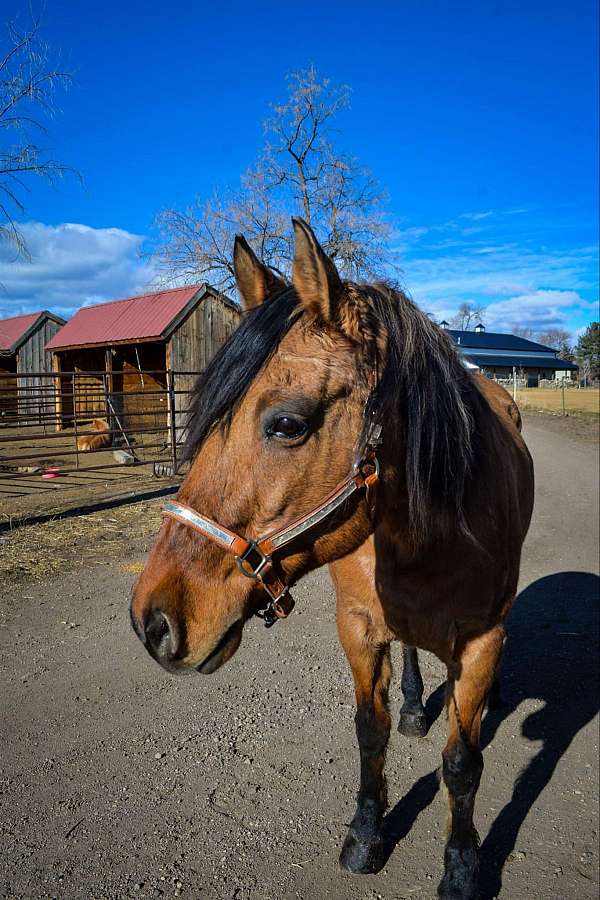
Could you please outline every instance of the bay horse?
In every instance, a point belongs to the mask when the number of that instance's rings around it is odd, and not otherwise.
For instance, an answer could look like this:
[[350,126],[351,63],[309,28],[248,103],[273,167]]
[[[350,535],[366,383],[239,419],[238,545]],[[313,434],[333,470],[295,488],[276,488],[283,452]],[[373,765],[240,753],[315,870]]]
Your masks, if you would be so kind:
[[185,455],[190,467],[175,501],[166,503],[164,522],[131,598],[131,623],[153,657],[168,671],[212,673],[237,652],[245,623],[256,613],[269,625],[291,612],[290,586],[308,572],[328,563],[337,597],[337,627],[354,678],[360,778],[356,812],[341,850],[340,865],[352,873],[376,873],[385,862],[382,824],[386,803],[384,760],[390,729],[388,687],[391,676],[390,641],[402,640],[409,663],[407,721],[421,733],[419,680],[414,647],[433,652],[447,667],[448,740],[442,755],[442,774],[449,798],[449,825],[439,897],[470,900],[478,894],[478,839],[473,822],[474,801],[483,767],[479,741],[481,716],[500,662],[505,635],[504,621],[516,593],[522,544],[529,525],[533,503],[533,464],[520,432],[519,411],[503,388],[466,370],[450,338],[400,291],[383,284],[366,285],[343,281],[306,222],[294,218],[295,244],[292,285],[285,284],[260,262],[242,237],[236,239],[234,261],[238,289],[247,311],[242,323],[199,378],[192,401]]

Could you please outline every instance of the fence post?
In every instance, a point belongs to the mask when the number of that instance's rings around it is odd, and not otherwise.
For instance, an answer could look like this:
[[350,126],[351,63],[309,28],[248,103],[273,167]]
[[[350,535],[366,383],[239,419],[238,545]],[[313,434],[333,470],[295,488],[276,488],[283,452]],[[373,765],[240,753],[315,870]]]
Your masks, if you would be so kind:
[[513,399],[516,404],[517,398],[517,385],[516,368],[517,367],[513,366]]
[[169,431],[171,455],[171,460],[173,468],[173,475],[177,467],[177,451],[176,428],[176,410],[174,380],[174,373],[172,369],[168,368],[166,373],[167,377],[168,402],[169,424]]
[[80,466],[79,461],[78,433],[77,422],[77,405],[76,382],[76,371],[73,372],[72,385],[73,409],[73,418],[74,432],[76,455],[76,469],[78,470]]
[[566,416],[565,403],[565,387],[564,380],[563,378],[561,382],[562,400],[562,413],[563,417]]

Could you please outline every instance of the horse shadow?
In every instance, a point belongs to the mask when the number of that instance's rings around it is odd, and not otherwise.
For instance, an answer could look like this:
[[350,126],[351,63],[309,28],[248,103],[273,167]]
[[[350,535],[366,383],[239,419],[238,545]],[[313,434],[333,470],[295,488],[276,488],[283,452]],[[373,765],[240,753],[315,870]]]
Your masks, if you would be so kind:
[[[580,730],[594,718],[599,707],[597,651],[598,641],[598,602],[600,595],[600,579],[594,574],[583,572],[563,572],[541,578],[530,585],[519,594],[509,618],[507,640],[501,674],[502,704],[487,711],[482,724],[482,749],[492,741],[502,722],[515,712],[523,701],[529,698],[543,701],[543,707],[528,716],[522,724],[521,734],[529,740],[544,742],[538,752],[516,779],[510,799],[495,819],[481,847],[481,899],[498,897],[501,889],[503,868],[515,846],[521,827],[534,804],[550,781],[559,762]],[[384,819],[386,855],[391,854],[398,842],[408,834],[420,812],[432,802],[439,788],[437,770],[420,778]],[[439,715],[443,701],[443,684],[430,697],[427,706],[429,722]]]

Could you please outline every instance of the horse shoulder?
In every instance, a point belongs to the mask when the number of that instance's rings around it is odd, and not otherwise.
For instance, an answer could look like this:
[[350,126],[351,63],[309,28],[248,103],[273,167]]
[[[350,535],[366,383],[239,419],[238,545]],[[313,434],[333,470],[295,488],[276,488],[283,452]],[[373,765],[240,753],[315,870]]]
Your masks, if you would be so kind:
[[493,412],[502,420],[506,422],[510,422],[520,433],[522,429],[522,419],[518,406],[506,389],[496,382],[486,378],[481,375],[474,375],[481,393],[485,398]]

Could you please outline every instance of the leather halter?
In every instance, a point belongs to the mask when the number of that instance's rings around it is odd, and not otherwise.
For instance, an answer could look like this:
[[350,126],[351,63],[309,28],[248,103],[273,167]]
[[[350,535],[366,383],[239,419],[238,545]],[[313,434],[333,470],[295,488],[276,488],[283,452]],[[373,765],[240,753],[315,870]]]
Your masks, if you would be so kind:
[[268,628],[279,619],[287,617],[295,605],[284,577],[279,575],[272,560],[272,554],[284,547],[328,517],[358,490],[365,488],[367,494],[377,483],[379,476],[379,465],[376,455],[376,449],[381,442],[381,425],[373,425],[363,454],[353,466],[351,472],[322,501],[317,507],[280,528],[270,532],[255,540],[243,537],[210,518],[200,514],[191,507],[175,501],[168,501],[164,503],[163,514],[194,530],[235,556],[236,561],[242,574],[260,583],[269,598],[264,609],[257,612]]

